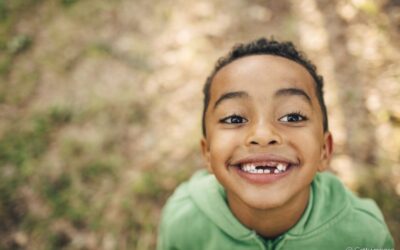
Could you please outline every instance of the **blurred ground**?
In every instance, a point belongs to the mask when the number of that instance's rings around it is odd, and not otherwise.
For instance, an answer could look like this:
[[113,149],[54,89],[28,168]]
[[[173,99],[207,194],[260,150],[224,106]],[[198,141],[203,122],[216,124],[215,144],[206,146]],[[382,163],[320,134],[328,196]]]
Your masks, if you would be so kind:
[[318,66],[326,81],[326,99],[336,148],[332,168],[350,188],[361,195],[374,198],[381,208],[399,247],[400,243],[400,69],[400,2],[396,0],[350,0],[259,1],[139,0],[92,1],[84,0],[0,0],[0,249],[154,249],[157,226],[162,206],[175,187],[203,165],[199,150],[202,86],[215,61],[237,42],[247,41],[263,36],[294,41]]

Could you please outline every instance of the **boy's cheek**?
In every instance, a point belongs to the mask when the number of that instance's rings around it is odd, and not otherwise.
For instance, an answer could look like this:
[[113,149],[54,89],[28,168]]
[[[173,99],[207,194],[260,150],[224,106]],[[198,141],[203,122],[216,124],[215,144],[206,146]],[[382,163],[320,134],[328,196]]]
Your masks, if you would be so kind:
[[244,143],[241,138],[242,138],[240,134],[240,133],[235,132],[232,130],[226,130],[224,131],[219,133],[215,133],[211,141],[210,148],[210,152],[216,154],[214,153],[223,154],[233,154],[232,150],[237,147]]

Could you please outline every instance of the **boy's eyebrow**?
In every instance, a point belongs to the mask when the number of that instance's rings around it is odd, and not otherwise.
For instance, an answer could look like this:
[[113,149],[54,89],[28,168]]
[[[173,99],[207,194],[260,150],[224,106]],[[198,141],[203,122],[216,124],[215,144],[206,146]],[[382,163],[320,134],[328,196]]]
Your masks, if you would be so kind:
[[280,88],[277,92],[276,90],[275,96],[280,96],[297,95],[303,97],[310,105],[311,103],[311,99],[309,95],[303,90],[298,88],[285,88],[281,89]]
[[222,101],[235,98],[245,98],[249,97],[249,94],[247,92],[243,91],[239,91],[235,92],[229,92],[225,93],[219,97],[217,101],[215,102],[213,110],[214,109],[222,102]]
[[[297,95],[303,97],[310,105],[311,103],[311,99],[309,95],[303,90],[298,88],[284,88],[277,91],[276,90],[275,96],[280,96]],[[244,91],[238,91],[234,92],[227,92],[220,96],[214,105],[214,109],[222,102],[225,100],[236,98],[245,98],[250,97],[248,93]]]

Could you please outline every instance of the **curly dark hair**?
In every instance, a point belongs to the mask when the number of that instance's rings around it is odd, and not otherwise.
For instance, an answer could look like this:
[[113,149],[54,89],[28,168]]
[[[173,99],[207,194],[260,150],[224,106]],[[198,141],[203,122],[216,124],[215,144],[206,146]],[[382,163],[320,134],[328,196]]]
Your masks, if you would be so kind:
[[205,119],[206,112],[210,101],[210,88],[214,77],[220,69],[232,62],[242,57],[254,55],[274,55],[283,57],[296,62],[305,67],[315,81],[315,86],[316,95],[320,105],[323,117],[323,126],[324,132],[328,132],[328,124],[327,111],[323,96],[323,80],[322,76],[318,75],[316,67],[312,62],[308,60],[302,52],[296,49],[292,42],[279,42],[273,39],[259,38],[260,39],[243,44],[238,44],[233,47],[227,56],[219,58],[211,74],[208,76],[203,89],[204,98],[204,102],[202,120],[202,126],[203,136],[206,136]]

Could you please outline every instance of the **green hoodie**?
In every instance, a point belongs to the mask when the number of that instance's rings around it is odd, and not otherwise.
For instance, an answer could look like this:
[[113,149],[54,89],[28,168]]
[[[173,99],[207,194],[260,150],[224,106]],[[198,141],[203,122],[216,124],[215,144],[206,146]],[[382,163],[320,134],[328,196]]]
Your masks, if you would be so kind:
[[358,198],[345,188],[341,182],[333,175],[329,173],[317,173],[311,185],[309,203],[304,213],[296,225],[280,236],[272,240],[268,240],[261,237],[255,232],[245,227],[234,217],[227,204],[225,191],[213,175],[209,174],[205,171],[200,171],[192,177],[190,181],[179,186],[164,208],[158,238],[158,250],[174,249],[179,250],[194,250],[198,249],[213,250],[237,250],[282,249],[300,249],[347,250],[394,249],[394,243],[378,207],[372,200]]

